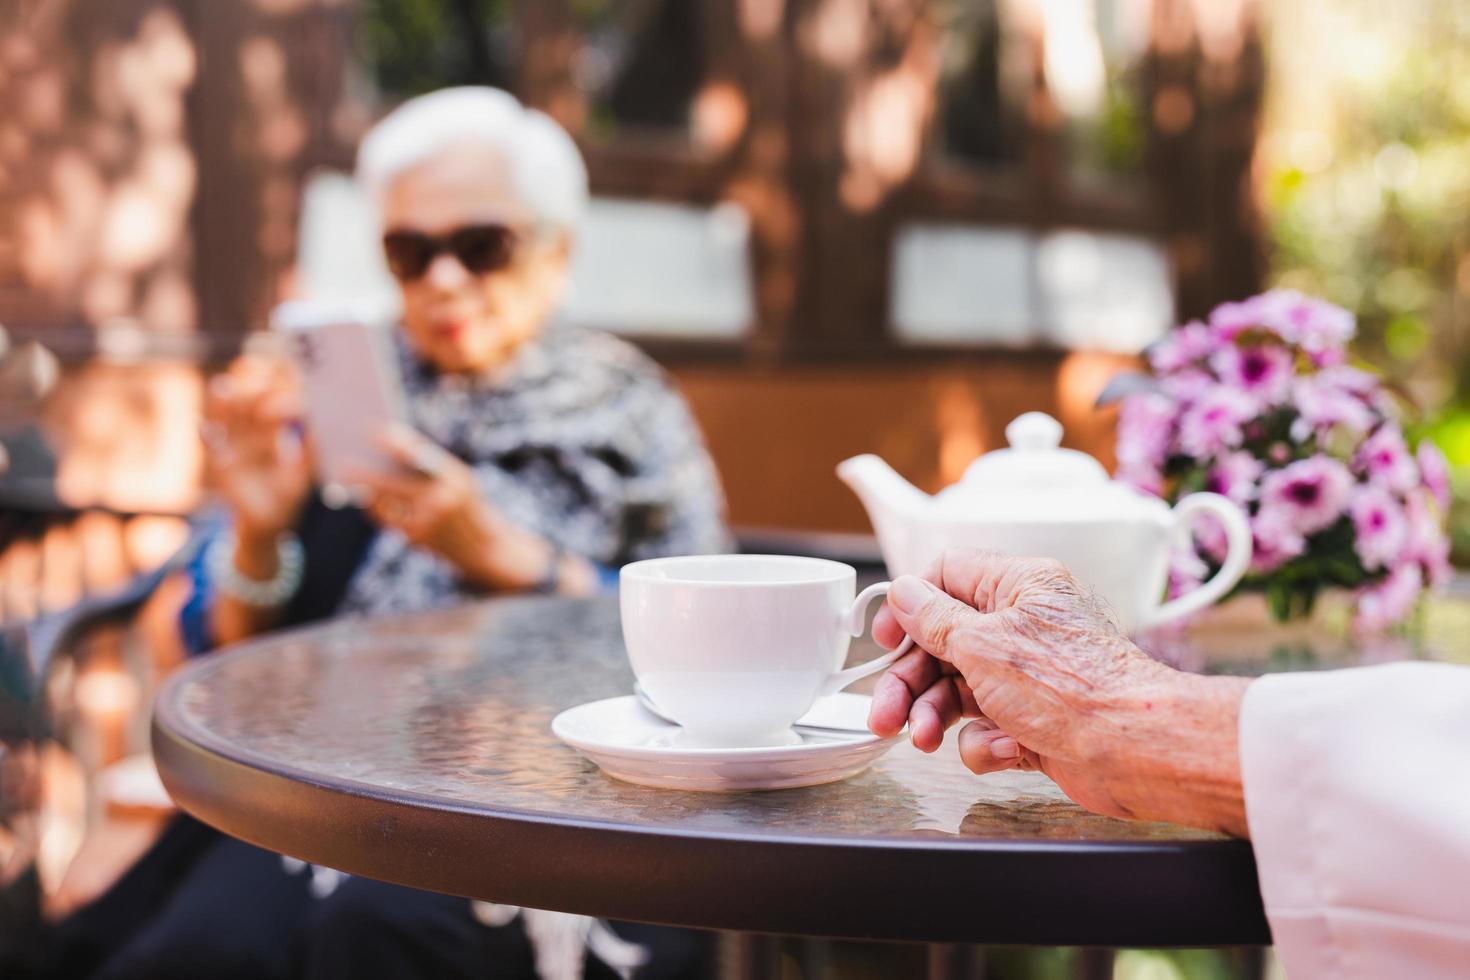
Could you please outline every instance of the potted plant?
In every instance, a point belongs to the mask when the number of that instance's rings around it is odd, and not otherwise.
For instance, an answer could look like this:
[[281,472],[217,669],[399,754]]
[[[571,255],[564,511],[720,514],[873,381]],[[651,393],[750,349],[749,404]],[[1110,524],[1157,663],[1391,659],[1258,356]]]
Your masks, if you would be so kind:
[[[1294,291],[1276,290],[1216,308],[1207,321],[1187,323],[1148,351],[1149,377],[1121,399],[1117,451],[1120,478],[1172,502],[1199,489],[1222,493],[1248,510],[1255,548],[1251,569],[1235,591],[1261,593],[1278,621],[1307,616],[1325,590],[1350,592],[1357,628],[1376,631],[1400,623],[1413,611],[1422,592],[1449,575],[1448,542],[1442,527],[1449,502],[1448,468],[1440,451],[1426,439],[1413,453],[1405,440],[1394,401],[1376,376],[1349,364],[1347,345],[1354,332],[1354,316],[1344,309]],[[1179,591],[1208,576],[1224,555],[1224,530],[1202,522],[1190,547],[1177,549],[1171,572],[1171,589]]]

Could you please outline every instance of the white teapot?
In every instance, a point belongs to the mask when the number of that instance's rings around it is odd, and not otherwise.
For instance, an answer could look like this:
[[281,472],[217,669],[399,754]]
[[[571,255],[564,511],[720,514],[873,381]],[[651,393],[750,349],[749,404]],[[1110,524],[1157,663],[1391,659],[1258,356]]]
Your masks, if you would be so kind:
[[[865,504],[891,576],[922,573],[945,548],[972,547],[1059,560],[1082,582],[1104,597],[1130,632],[1149,629],[1201,610],[1226,594],[1245,573],[1252,553],[1252,538],[1243,509],[1219,494],[1197,493],[1184,498],[1171,510],[1164,501],[1109,478],[1101,463],[1081,452],[1060,448],[1062,426],[1050,416],[1032,411],[1015,419],[1005,429],[1011,447],[986,453],[970,464],[960,481],[932,497],[915,488],[876,455],[860,455],[840,463],[836,471]],[[1192,519],[1203,512],[1216,515],[1227,532],[1228,553],[1216,575],[1193,590],[1165,603],[1170,546],[1175,540],[1186,541]]]

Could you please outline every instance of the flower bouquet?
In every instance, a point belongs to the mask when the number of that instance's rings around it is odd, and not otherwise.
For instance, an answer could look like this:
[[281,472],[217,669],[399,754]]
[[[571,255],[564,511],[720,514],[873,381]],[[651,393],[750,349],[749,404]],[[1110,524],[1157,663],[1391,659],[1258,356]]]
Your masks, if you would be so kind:
[[[1442,581],[1450,572],[1443,519],[1449,504],[1448,469],[1443,455],[1427,440],[1412,454],[1394,414],[1395,405],[1375,375],[1349,366],[1346,346],[1355,329],[1349,311],[1293,291],[1278,290],[1217,308],[1207,320],[1180,327],[1148,351],[1151,380],[1122,398],[1117,447],[1119,478],[1171,502],[1201,489],[1226,495],[1247,511],[1254,540],[1254,560],[1237,590],[1263,592],[1276,619],[1309,615],[1317,596],[1330,587],[1353,590],[1356,626],[1367,630],[1383,629],[1408,617],[1425,587]],[[1208,577],[1226,554],[1225,533],[1217,523],[1198,524],[1192,548],[1177,549],[1171,569],[1171,592],[1182,592]]]

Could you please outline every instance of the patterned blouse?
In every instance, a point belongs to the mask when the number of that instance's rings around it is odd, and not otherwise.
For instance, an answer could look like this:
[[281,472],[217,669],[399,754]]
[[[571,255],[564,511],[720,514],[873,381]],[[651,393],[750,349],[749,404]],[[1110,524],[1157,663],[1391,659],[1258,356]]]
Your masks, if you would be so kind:
[[[686,405],[659,367],[626,342],[598,332],[553,323],[519,350],[512,362],[493,377],[476,378],[438,373],[419,359],[400,337],[398,354],[413,426],[473,467],[484,495],[508,518],[607,570],[644,557],[717,552],[730,549],[718,476]],[[380,530],[350,582],[340,612],[412,611],[449,603],[475,593],[446,561],[412,545],[397,531]]]
[[[615,585],[618,566],[648,556],[726,552],[733,546],[723,520],[723,498],[716,472],[685,403],[658,366],[627,343],[602,333],[553,324],[519,350],[512,361],[494,376],[473,378],[439,373],[416,356],[400,334],[397,338],[397,356],[412,425],[472,467],[483,493],[505,516],[596,565],[605,586]],[[412,545],[396,530],[375,528],[357,511],[322,524],[323,507],[318,497],[309,508],[303,530],[307,547],[306,582],[283,614],[282,627],[342,614],[410,612],[448,605],[479,594],[445,559]],[[201,548],[189,570],[194,587],[180,617],[181,634],[191,655],[213,648],[209,612],[214,593]],[[211,521],[207,538],[224,532],[225,524]]]

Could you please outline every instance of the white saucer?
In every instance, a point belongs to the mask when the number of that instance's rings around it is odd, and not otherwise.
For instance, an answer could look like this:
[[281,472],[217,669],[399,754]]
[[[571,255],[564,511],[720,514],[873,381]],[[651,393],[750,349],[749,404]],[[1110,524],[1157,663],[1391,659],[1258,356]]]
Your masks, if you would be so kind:
[[[588,703],[562,712],[552,721],[552,733],[615,778],[651,787],[712,792],[785,789],[839,781],[861,772],[897,742],[901,736],[882,739],[865,730],[852,732],[801,730],[801,744],[775,747],[723,748],[687,747],[665,744],[678,727],[660,719],[642,707],[632,695]],[[871,698],[861,695],[841,693],[820,700],[821,717],[858,727],[865,723]]]

